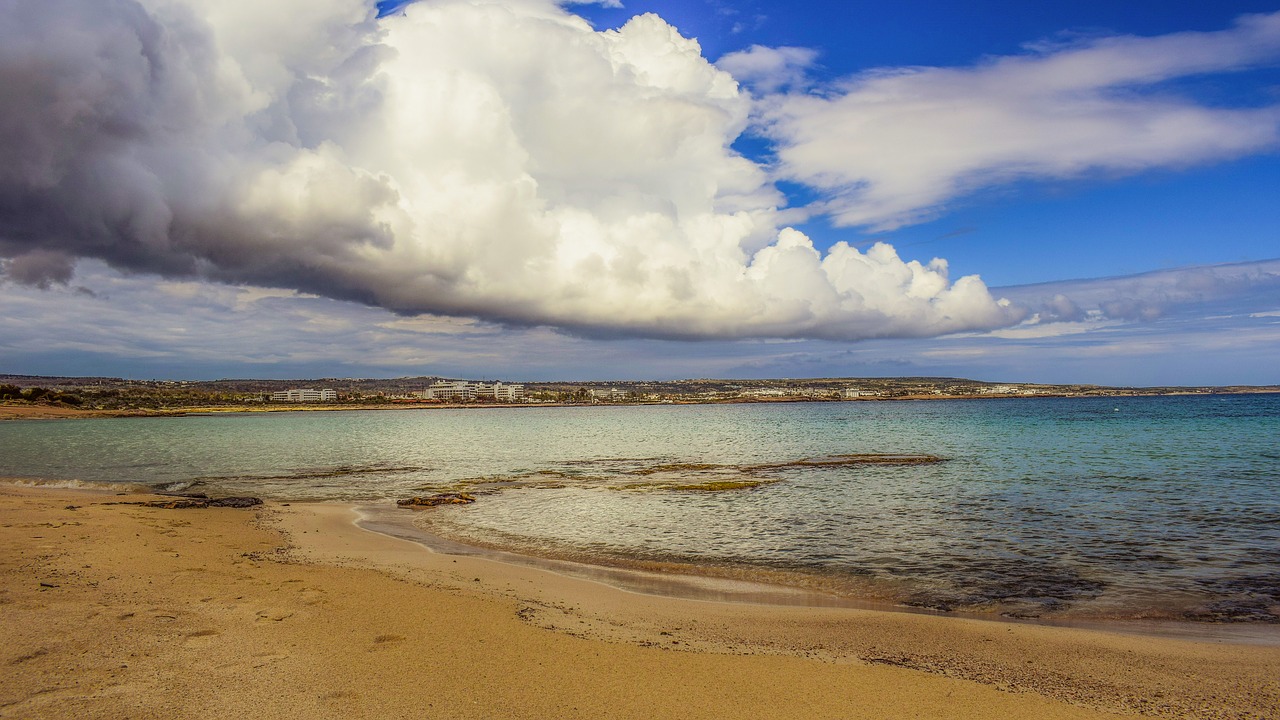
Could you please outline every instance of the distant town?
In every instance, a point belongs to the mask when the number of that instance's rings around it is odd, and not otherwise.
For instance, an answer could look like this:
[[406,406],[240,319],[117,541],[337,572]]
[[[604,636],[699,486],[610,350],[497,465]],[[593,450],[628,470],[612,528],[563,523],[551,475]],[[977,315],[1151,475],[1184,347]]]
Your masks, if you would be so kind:
[[227,380],[199,381],[139,380],[98,377],[55,377],[0,375],[0,405],[9,408],[35,407],[66,410],[65,414],[88,412],[115,414],[146,414],[171,412],[423,406],[662,404],[781,402],[827,402],[994,398],[1061,397],[1263,393],[1280,392],[1280,385],[1258,386],[1130,387],[989,382],[956,378],[922,377],[730,380],[696,379],[671,381],[563,382],[512,383],[490,380],[464,380],[429,376],[391,379]]

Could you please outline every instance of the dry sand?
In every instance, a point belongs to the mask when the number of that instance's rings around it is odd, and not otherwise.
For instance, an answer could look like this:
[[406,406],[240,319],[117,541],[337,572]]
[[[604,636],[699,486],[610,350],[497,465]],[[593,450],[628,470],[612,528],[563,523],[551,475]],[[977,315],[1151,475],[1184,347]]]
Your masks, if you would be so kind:
[[241,405],[199,406],[183,406],[148,409],[121,409],[113,410],[73,407],[62,405],[28,404],[0,404],[0,420],[31,420],[166,417],[227,414],[260,413],[325,412],[432,410],[557,407],[561,405],[554,403],[542,403],[534,405],[502,403],[402,403],[382,405],[347,405],[246,403]]
[[661,598],[622,591],[596,582],[485,559],[434,554],[415,544],[356,528],[352,509],[336,505],[269,506],[255,510],[166,510],[108,503],[140,497],[0,485],[0,718],[1093,718],[1140,712],[1175,717],[1276,718],[1280,700],[1280,647],[1201,641],[862,610],[784,607]]
[[90,417],[96,417],[95,411],[63,406],[32,404],[15,405],[5,404],[0,404],[0,420],[51,419],[60,419]]

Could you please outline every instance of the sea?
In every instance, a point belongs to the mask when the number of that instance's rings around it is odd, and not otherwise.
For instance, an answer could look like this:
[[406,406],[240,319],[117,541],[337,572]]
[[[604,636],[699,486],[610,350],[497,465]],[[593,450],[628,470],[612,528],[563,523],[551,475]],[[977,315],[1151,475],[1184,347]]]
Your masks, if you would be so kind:
[[[598,566],[773,583],[838,597],[930,611],[1052,619],[1159,619],[1185,622],[1280,623],[1280,394],[1186,396],[486,408],[211,414],[180,417],[0,422],[0,476],[32,482],[217,495],[251,495],[284,502],[341,501],[409,517],[423,532],[458,543]],[[467,493],[476,502],[417,510],[396,510],[395,500],[444,492]]]

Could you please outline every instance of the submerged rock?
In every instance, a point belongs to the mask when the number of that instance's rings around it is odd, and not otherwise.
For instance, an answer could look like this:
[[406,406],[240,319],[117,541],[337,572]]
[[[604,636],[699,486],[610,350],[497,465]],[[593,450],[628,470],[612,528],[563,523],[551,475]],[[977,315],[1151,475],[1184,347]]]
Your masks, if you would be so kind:
[[1234,623],[1238,622],[1280,624],[1280,573],[1263,573],[1227,578],[1204,579],[1197,581],[1200,586],[1218,597],[1197,608],[1188,611],[1183,615],[1189,620],[1222,623]]
[[412,508],[432,507],[449,504],[469,504],[475,502],[475,497],[466,493],[447,492],[428,496],[417,496],[396,501],[398,506]]

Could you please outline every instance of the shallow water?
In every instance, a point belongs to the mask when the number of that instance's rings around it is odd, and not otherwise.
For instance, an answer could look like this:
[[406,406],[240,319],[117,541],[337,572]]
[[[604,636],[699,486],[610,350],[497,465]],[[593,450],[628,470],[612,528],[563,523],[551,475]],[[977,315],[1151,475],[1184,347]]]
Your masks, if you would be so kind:
[[808,585],[828,592],[924,607],[1047,617],[1157,617],[1258,622],[1280,619],[1280,395],[1131,398],[490,409],[225,415],[176,418],[6,422],[0,425],[0,475],[153,485],[169,489],[278,498],[376,500],[455,489],[477,494],[476,504],[432,509],[417,516],[427,529],[457,539],[588,561]]

